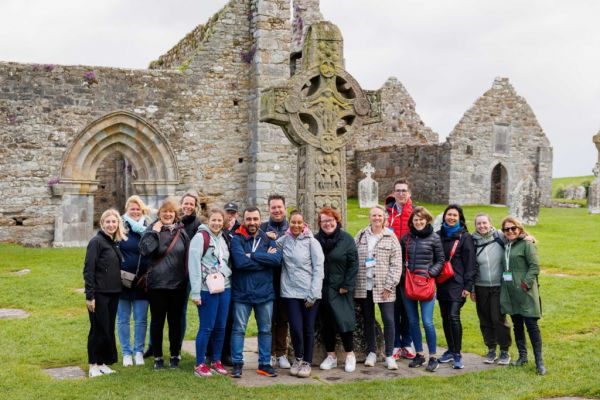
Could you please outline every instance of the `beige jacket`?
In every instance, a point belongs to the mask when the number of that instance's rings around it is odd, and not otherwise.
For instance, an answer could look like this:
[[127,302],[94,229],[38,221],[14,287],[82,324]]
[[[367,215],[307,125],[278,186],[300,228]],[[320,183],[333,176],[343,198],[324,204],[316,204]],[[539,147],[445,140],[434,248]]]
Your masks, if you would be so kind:
[[[381,237],[375,246],[374,255],[376,262],[373,279],[373,303],[394,302],[396,298],[396,287],[399,283],[402,271],[402,253],[400,245],[395,235],[387,229],[384,229]],[[359,232],[355,237],[355,242],[358,250],[359,262],[359,270],[357,276],[354,298],[366,298],[367,294],[366,286],[367,282],[365,262],[368,256],[368,236],[372,234],[369,226]],[[384,289],[390,290],[391,294],[386,301],[383,300],[382,293]]]

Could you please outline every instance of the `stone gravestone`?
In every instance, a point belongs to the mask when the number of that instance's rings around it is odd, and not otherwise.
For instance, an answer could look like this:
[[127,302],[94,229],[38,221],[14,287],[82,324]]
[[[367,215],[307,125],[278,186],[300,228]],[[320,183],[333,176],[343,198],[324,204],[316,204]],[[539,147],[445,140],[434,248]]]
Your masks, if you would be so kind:
[[572,185],[570,185],[566,187],[564,193],[564,198],[568,200],[572,200],[575,199],[575,187]]
[[598,157],[597,162],[593,170],[595,178],[590,185],[588,189],[588,210],[590,214],[600,214],[600,131],[593,138],[593,142],[594,142],[598,152]]
[[511,194],[510,211],[510,215],[516,217],[525,225],[536,225],[537,223],[540,210],[540,203],[541,193],[534,179],[530,175],[520,181],[519,182]]
[[378,204],[378,183],[370,176],[376,171],[369,162],[360,170],[367,176],[360,181],[358,186],[359,208],[370,208]]
[[260,120],[281,126],[291,142],[298,146],[297,189],[297,203],[310,227],[316,231],[316,214],[321,207],[330,206],[341,211],[344,222],[346,217],[346,145],[354,133],[360,130],[361,126],[381,121],[379,92],[364,92],[354,78],[344,70],[343,57],[343,40],[339,30],[332,22],[320,21],[309,26],[303,46],[301,65],[297,73],[290,78],[285,87],[270,88],[262,92],[261,101]]
[[580,200],[586,198],[586,191],[585,187],[580,185],[575,188],[574,197],[574,199]]

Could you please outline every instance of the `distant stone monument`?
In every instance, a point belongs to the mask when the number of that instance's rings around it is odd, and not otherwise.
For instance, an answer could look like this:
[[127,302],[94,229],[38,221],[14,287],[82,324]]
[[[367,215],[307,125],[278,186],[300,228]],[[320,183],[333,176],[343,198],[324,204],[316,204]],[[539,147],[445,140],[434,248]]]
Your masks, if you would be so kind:
[[509,213],[520,220],[524,225],[536,225],[537,223],[540,210],[540,201],[541,193],[535,181],[531,175],[529,175],[520,181],[519,182],[511,194],[510,211]]
[[598,152],[598,157],[597,162],[593,170],[595,178],[590,185],[588,189],[588,209],[590,214],[600,214],[600,131],[593,138],[593,142],[594,142]]
[[575,188],[574,197],[574,199],[578,200],[585,199],[586,197],[586,190],[584,186],[580,185]]
[[340,31],[335,25],[327,21],[313,23],[308,29],[301,54],[302,58],[301,65],[296,74],[292,76],[285,87],[270,88],[262,92],[261,101],[260,120],[281,126],[289,140],[299,147],[298,152],[297,185],[297,203],[310,227],[316,230],[316,214],[321,207],[330,206],[341,211],[344,222],[346,218],[346,154],[345,147],[352,135],[364,125],[380,121],[380,95],[376,92],[364,92],[354,78],[344,70],[343,41]]
[[370,208],[378,204],[378,183],[370,176],[376,171],[369,162],[360,170],[367,176],[359,182],[358,192],[359,204],[359,208]]
[[572,185],[570,185],[566,187],[564,193],[564,198],[568,200],[572,200],[575,199],[575,187]]

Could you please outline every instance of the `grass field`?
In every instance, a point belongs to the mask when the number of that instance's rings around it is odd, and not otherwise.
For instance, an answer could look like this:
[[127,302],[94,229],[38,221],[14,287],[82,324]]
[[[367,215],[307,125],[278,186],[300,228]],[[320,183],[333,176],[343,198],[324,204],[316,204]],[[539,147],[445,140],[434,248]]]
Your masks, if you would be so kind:
[[[540,323],[543,336],[545,357],[549,374],[544,377],[536,376],[533,365],[523,368],[504,368],[447,378],[432,375],[427,377],[335,385],[276,386],[256,389],[239,388],[227,378],[197,379],[191,373],[194,361],[190,356],[184,356],[181,370],[155,373],[148,362],[145,368],[124,368],[116,364],[117,374],[92,380],[54,381],[42,372],[41,368],[74,365],[86,368],[86,339],[88,324],[83,295],[73,290],[82,287],[82,265],[84,253],[83,249],[33,249],[0,243],[0,308],[22,308],[32,313],[28,319],[0,320],[0,399],[60,398],[71,399],[179,398],[225,399],[229,398],[352,399],[531,399],[565,396],[600,397],[600,309],[598,305],[600,285],[600,215],[590,216],[585,209],[542,209],[538,226],[529,229],[538,241],[540,259],[544,273],[540,278],[544,315]],[[463,309],[464,351],[481,353],[485,351],[479,330],[474,304],[469,301]],[[348,231],[354,233],[368,223],[367,210],[358,209],[356,199],[350,199]],[[505,207],[464,207],[471,228],[474,214],[481,211],[489,212],[497,226],[507,211]],[[190,306],[187,338],[193,338],[198,324],[195,310]],[[435,309],[439,345],[445,345],[440,325],[439,312]],[[435,215],[443,210],[444,206],[425,204]],[[24,268],[31,268],[31,273],[19,277],[13,273]],[[513,358],[517,351],[512,347]]]

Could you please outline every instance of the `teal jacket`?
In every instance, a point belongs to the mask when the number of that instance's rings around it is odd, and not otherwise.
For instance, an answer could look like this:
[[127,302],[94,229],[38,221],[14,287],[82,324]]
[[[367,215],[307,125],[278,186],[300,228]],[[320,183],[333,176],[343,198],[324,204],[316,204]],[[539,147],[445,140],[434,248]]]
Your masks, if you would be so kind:
[[[500,300],[502,313],[514,315],[515,314],[526,317],[541,318],[541,303],[539,294],[538,277],[540,269],[535,245],[520,237],[516,241],[507,243],[505,250],[505,257],[503,257],[503,271],[510,272],[512,277],[511,281],[502,280]],[[522,283],[526,284],[527,290],[522,287]]]

